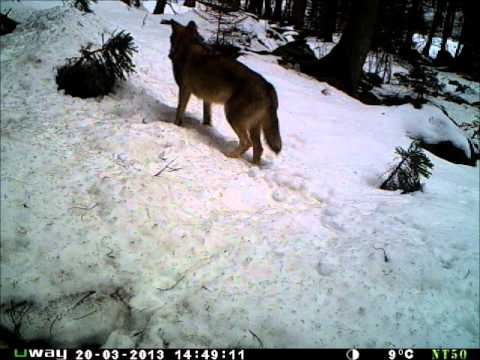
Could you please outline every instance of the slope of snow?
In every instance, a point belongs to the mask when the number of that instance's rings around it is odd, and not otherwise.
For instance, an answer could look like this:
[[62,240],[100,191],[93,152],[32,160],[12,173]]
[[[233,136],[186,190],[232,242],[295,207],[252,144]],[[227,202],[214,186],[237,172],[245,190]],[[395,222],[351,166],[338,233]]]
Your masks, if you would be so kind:
[[[417,111],[408,106],[386,108],[366,106],[327,85],[277,65],[274,57],[251,55],[239,58],[275,85],[280,100],[279,117],[284,149],[278,158],[266,149],[260,169],[243,160],[232,160],[223,155],[237,140],[225,119],[221,107],[214,107],[212,128],[200,125],[202,102],[192,99],[184,128],[173,124],[178,91],[168,58],[170,26],[160,25],[161,18],[116,2],[103,1],[93,6],[95,14],[85,15],[51,1],[48,9],[36,10],[46,2],[1,2],[2,10],[10,7],[24,19],[16,31],[0,39],[1,101],[1,324],[13,328],[7,312],[10,300],[32,302],[20,332],[25,338],[46,337],[58,344],[73,346],[92,341],[108,346],[169,347],[260,347],[259,338],[265,347],[479,347],[479,266],[479,179],[478,168],[454,165],[429,154],[435,166],[424,192],[407,195],[379,190],[380,176],[390,167],[395,146],[409,146],[408,132],[413,127],[430,131],[429,118],[444,116],[429,107]],[[81,44],[101,42],[101,31],[121,29],[131,32],[140,51],[135,57],[137,73],[116,88],[116,93],[100,99],[81,100],[56,92],[54,68],[78,53]],[[190,16],[202,27],[194,12],[181,15],[183,20]]]

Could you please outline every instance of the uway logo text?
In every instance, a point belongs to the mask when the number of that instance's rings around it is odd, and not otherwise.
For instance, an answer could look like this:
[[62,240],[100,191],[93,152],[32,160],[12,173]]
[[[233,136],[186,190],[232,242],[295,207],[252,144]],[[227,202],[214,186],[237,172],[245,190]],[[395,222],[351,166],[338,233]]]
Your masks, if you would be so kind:
[[14,349],[14,358],[47,358],[63,360],[67,359],[67,349],[24,349],[18,350],[20,349]]

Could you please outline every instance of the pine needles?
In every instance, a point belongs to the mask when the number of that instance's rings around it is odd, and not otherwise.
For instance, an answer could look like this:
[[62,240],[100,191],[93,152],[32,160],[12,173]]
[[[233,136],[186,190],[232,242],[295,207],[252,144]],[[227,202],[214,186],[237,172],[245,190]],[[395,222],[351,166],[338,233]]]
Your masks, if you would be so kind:
[[57,70],[56,82],[59,90],[64,89],[66,94],[83,98],[94,97],[110,93],[114,84],[116,79],[126,80],[126,76],[135,71],[135,66],[132,60],[133,53],[138,50],[134,45],[132,35],[121,30],[118,34],[113,33],[111,38],[104,44],[102,37],[102,47],[98,49],[92,50],[92,43],[80,49],[81,56],[67,59],[67,63]]
[[113,76],[116,79],[127,80],[125,75],[134,72],[135,65],[133,64],[132,59],[133,53],[137,51],[137,49],[133,43],[133,37],[128,33],[122,30],[117,34],[113,33],[111,38],[99,49],[91,51],[91,44],[90,44],[80,50],[81,55],[80,62],[94,63],[106,68]]
[[388,177],[382,184],[380,188],[384,190],[402,190],[402,194],[410,193],[415,191],[422,190],[422,185],[420,182],[420,177],[428,178],[430,177],[433,164],[420,147],[418,141],[413,141],[407,150],[400,147],[397,147],[395,151],[400,158],[400,162],[392,168]]

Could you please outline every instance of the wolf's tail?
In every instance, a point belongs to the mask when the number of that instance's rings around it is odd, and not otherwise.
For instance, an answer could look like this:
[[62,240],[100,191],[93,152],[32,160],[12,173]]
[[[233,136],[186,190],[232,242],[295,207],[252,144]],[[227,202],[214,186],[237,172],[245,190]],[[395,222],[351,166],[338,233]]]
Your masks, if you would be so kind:
[[263,129],[267,143],[274,152],[278,154],[281,150],[282,146],[282,142],[279,129],[278,117],[277,116],[278,100],[276,92],[273,86],[270,84],[270,101],[271,99],[270,108],[270,113],[267,119],[263,123]]

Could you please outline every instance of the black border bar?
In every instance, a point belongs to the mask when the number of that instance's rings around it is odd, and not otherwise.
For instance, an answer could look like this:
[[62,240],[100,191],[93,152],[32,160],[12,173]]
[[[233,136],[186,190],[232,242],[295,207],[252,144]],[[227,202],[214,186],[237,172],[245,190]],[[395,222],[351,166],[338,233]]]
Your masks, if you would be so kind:
[[448,348],[426,349],[422,348],[404,349],[294,349],[97,349],[44,349],[24,348],[20,347],[15,349],[0,349],[0,359],[5,360],[55,359],[62,360],[253,360],[270,358],[275,359],[287,358],[292,359],[363,360],[480,360],[480,350],[476,348]]

